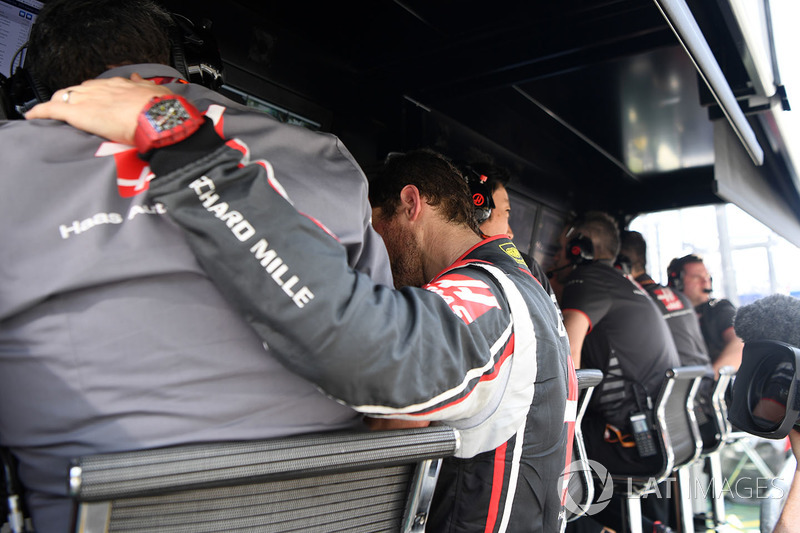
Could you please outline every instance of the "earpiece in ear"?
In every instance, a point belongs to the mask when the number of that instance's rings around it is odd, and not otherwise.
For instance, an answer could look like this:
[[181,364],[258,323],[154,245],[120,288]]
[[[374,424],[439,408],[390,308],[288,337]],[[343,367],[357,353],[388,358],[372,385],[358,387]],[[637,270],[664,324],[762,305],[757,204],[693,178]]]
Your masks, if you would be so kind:
[[569,240],[566,246],[565,251],[567,257],[570,262],[575,265],[584,264],[594,261],[594,251],[591,239],[580,234],[577,234],[576,236]]
[[475,209],[475,219],[480,225],[491,216],[491,210],[495,207],[492,196],[492,192],[487,184],[488,178],[486,175],[480,174],[470,167],[466,166],[463,174],[469,186],[473,205]]

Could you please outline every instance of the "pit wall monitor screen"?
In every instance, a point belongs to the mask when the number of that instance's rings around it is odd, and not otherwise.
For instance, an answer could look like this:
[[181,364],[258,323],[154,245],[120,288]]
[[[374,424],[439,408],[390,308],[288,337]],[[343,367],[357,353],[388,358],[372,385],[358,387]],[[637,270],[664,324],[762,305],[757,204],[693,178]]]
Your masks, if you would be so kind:
[[0,74],[7,77],[11,75],[12,61],[15,66],[19,66],[24,59],[24,49],[14,63],[14,57],[26,43],[32,26],[39,12],[45,4],[36,0],[0,0]]

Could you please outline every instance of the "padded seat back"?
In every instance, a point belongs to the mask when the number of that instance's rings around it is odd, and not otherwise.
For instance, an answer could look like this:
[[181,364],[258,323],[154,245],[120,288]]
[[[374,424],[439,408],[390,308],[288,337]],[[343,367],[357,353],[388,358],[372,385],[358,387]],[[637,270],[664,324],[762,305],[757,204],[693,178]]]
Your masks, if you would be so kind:
[[665,385],[671,383],[672,390],[669,396],[656,410],[657,418],[662,432],[668,459],[667,476],[674,469],[695,461],[699,456],[702,450],[702,441],[694,412],[695,406],[695,396],[701,380],[706,372],[706,368],[702,366],[687,366],[674,368],[667,371]]
[[91,533],[111,531],[190,532],[244,531],[275,532],[372,532],[423,531],[441,458],[453,455],[459,446],[458,433],[447,426],[377,432],[328,433],[258,441],[200,444],[85,457],[75,460],[70,472],[70,493],[76,504],[76,531]]

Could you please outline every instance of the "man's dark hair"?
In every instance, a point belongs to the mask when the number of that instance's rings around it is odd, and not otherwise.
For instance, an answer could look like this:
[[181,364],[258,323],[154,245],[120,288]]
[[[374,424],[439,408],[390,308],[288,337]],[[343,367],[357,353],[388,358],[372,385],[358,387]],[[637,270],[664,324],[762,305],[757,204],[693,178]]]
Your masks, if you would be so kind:
[[48,90],[53,91],[94,78],[112,66],[142,63],[154,63],[169,64],[170,54],[169,32],[172,21],[170,14],[151,0],[51,0],[41,11],[31,32],[26,61],[26,67]]
[[646,271],[646,243],[641,233],[635,231],[625,230],[621,232],[620,239],[621,244],[619,253],[626,256],[630,260],[633,267]]
[[591,239],[594,249],[595,259],[603,258],[615,259],[619,253],[620,245],[620,241],[619,230],[616,222],[608,213],[597,211],[589,211],[573,223],[570,232],[576,232]]
[[703,264],[703,259],[699,256],[695,254],[688,254],[682,257],[672,259],[667,268],[668,277],[673,278],[681,278],[683,273],[684,267],[688,264],[699,263]]
[[466,225],[478,234],[480,233],[473,215],[473,207],[469,188],[466,181],[458,169],[443,155],[428,149],[422,149],[389,157],[381,170],[371,179],[369,187],[369,199],[373,208],[381,208],[385,216],[390,217],[395,214],[400,203],[400,192],[407,185],[413,185],[417,187],[421,195],[429,205],[439,207],[443,215],[449,222]]

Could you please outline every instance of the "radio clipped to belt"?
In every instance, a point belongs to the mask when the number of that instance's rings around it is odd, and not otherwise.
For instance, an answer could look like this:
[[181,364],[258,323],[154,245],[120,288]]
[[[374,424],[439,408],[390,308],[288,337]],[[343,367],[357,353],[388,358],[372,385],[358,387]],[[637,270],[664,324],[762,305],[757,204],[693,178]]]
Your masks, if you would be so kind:
[[633,383],[632,387],[638,410],[629,414],[629,422],[638,453],[642,458],[651,457],[657,454],[658,450],[653,429],[654,424],[652,419],[653,409],[652,401],[642,385],[638,383]]
[[631,412],[628,418],[630,433],[624,434],[616,427],[610,424],[606,424],[604,440],[610,443],[616,443],[625,448],[636,448],[640,457],[645,458],[657,455],[658,449],[653,429],[654,425],[652,418],[653,408],[651,399],[647,394],[642,385],[638,383],[631,383],[630,386],[638,409]]

